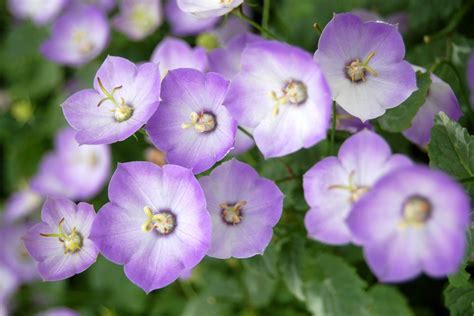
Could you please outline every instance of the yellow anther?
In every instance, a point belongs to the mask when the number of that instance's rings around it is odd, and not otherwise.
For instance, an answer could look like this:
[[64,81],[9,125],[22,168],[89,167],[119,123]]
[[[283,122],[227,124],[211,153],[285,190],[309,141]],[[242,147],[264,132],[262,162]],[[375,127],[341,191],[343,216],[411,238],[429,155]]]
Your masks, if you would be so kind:
[[180,126],[184,129],[187,129],[193,127],[199,133],[201,133],[210,132],[214,130],[217,124],[215,116],[211,113],[205,112],[198,113],[194,112],[190,112],[190,117],[191,121],[186,123],[184,123]]
[[288,104],[293,105],[300,105],[305,103],[307,99],[308,95],[306,86],[303,82],[296,80],[288,80],[284,86],[281,91],[283,95],[278,96],[277,92],[273,91],[270,92],[270,97],[275,103],[275,104],[272,110],[272,115],[277,116],[280,110],[280,106]]
[[364,81],[366,80],[365,76],[366,72],[367,72],[374,76],[378,76],[378,73],[371,67],[369,65],[370,60],[375,56],[375,52],[371,52],[362,63],[359,58],[353,61],[347,66],[346,67],[346,72],[348,76],[351,80],[353,82],[357,82]]
[[161,234],[167,234],[171,233],[174,229],[176,225],[175,218],[170,212],[164,211],[154,214],[151,208],[145,205],[144,209],[147,219],[143,225],[142,223],[141,229],[145,232],[150,232],[154,229]]
[[246,205],[248,203],[245,201],[239,201],[238,203],[234,204],[223,203],[219,205],[221,209],[222,218],[226,223],[235,225],[236,224],[240,223],[242,218],[242,207]]

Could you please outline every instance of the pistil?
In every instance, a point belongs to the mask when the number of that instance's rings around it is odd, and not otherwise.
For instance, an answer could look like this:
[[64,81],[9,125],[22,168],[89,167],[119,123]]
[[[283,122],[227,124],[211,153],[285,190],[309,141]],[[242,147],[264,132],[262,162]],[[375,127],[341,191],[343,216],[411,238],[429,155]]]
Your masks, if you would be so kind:
[[82,246],[83,242],[83,238],[74,226],[69,234],[65,233],[62,227],[64,222],[64,218],[58,223],[58,234],[47,234],[41,233],[40,235],[43,237],[54,237],[58,238],[60,242],[64,244],[64,254],[70,253],[74,253],[80,250]]

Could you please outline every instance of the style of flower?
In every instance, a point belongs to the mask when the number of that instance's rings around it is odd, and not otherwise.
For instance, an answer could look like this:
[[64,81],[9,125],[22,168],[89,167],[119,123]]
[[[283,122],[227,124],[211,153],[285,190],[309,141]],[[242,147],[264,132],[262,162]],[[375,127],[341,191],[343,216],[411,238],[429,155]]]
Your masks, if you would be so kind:
[[379,178],[394,170],[411,165],[411,161],[407,157],[398,154],[392,155],[390,148],[383,138],[368,130],[363,130],[347,139],[340,148],[338,157],[329,157],[320,161],[315,165],[304,175],[303,184],[305,198],[310,207],[305,217],[305,226],[310,237],[328,244],[344,244],[358,241],[351,233],[346,223],[346,219],[351,213],[354,205],[360,198],[368,193]]
[[94,89],[88,89],[77,92],[67,99],[62,105],[63,111],[67,121],[77,132],[76,139],[80,144],[108,144],[124,140],[135,133],[144,125],[159,106],[160,92],[160,76],[158,66],[153,63],[147,63],[137,66],[128,60],[120,57],[108,56],[96,74],[94,81]]
[[[420,146],[427,146],[430,140],[431,134],[431,129],[434,125],[435,116],[442,111],[449,117],[454,120],[458,120],[462,115],[459,103],[453,91],[449,85],[434,74],[430,74],[432,82],[425,101],[412,121],[412,126],[403,132],[404,136],[414,143]],[[413,66],[413,70],[424,72],[427,70],[417,66]]]
[[141,40],[153,33],[163,21],[162,6],[160,0],[121,0],[120,13],[113,20],[114,27],[131,39],[136,41]]
[[43,207],[41,217],[42,222],[37,224],[30,228],[23,238],[24,243],[28,252],[38,263],[38,270],[42,278],[47,281],[55,281],[65,279],[84,271],[94,263],[98,255],[98,249],[89,238],[89,234],[96,214],[92,205],[85,203],[76,204],[68,199],[60,198],[48,198]]
[[245,1],[241,0],[177,0],[178,7],[186,13],[192,14],[196,16],[201,18],[205,18],[216,17],[224,15],[230,12],[241,5]]
[[348,219],[348,224],[352,232],[363,246],[368,265],[381,282],[399,282],[411,279],[423,272],[432,277],[442,277],[457,271],[465,255],[466,245],[466,232],[469,225],[470,200],[461,186],[444,173],[421,166],[413,166],[398,170],[387,175],[378,181],[370,192],[356,203]]
[[35,24],[40,25],[44,25],[48,23],[53,21],[67,3],[67,0],[50,0],[46,1],[30,0],[8,0],[8,9],[16,18],[21,19],[31,19]]
[[111,157],[110,147],[106,145],[84,145],[80,146],[75,139],[75,131],[69,128],[64,128],[56,135],[54,152],[47,154],[43,159],[41,163],[39,172],[35,175],[31,181],[31,188],[38,194],[42,196],[53,196],[64,197],[76,200],[88,199],[96,195],[103,187],[110,175]]
[[152,53],[151,62],[158,64],[160,69],[160,73],[163,79],[166,76],[169,70],[181,68],[189,68],[196,69],[200,71],[205,71],[207,67],[207,58],[205,50],[201,47],[193,48],[183,40],[171,37],[167,37],[159,43]]
[[199,179],[206,197],[208,210],[211,215],[213,232],[211,246],[207,256],[223,259],[232,257],[239,258],[247,258],[258,254],[262,254],[270,242],[273,234],[273,228],[278,222],[282,214],[283,202],[283,194],[275,183],[262,177],[249,165],[233,159],[222,164],[213,170],[210,175]]
[[166,286],[175,280],[186,270],[191,269],[198,264],[205,255],[209,247],[211,231],[211,222],[206,207],[205,197],[199,184],[190,170],[176,165],[166,165],[162,168],[148,162],[131,162],[119,165],[111,180],[109,187],[109,202],[101,208],[93,225],[91,237],[106,258],[115,263],[123,265],[128,278],[147,292]]
[[215,163],[223,158],[233,147],[236,130],[236,123],[223,105],[229,83],[219,75],[214,73],[205,74],[193,69],[177,69],[170,71],[163,81],[161,98],[162,102],[160,107],[146,125],[146,129],[152,141],[157,148],[166,153],[168,163],[180,165],[192,169],[196,175],[212,167]]
[[215,17],[207,18],[199,18],[191,14],[183,12],[178,6],[177,0],[168,0],[165,5],[165,13],[167,21],[170,25],[171,29],[171,33],[177,36],[183,36],[196,35],[203,32],[207,31],[211,29],[216,25],[220,18]]
[[255,128],[254,135],[256,144],[266,158],[283,156],[294,152],[302,148],[308,148],[325,138],[330,119],[331,107],[331,100],[329,88],[318,65],[313,60],[310,54],[298,48],[282,43],[270,41],[264,41],[248,45],[242,54],[242,68],[240,73],[232,80],[227,97],[224,103],[234,118],[243,126]]
[[45,57],[57,63],[72,66],[80,66],[87,63],[99,55],[104,49],[109,41],[110,29],[106,18],[103,12],[94,7],[84,7],[76,10],[71,10],[58,18],[53,26],[51,37],[43,43],[40,50]]
[[350,14],[336,14],[323,31],[319,40],[318,48],[314,56],[330,85],[334,100],[346,111],[364,121],[378,117],[384,114],[386,110],[398,106],[417,90],[416,75],[410,64],[403,60],[405,53],[403,40],[396,26],[382,22],[364,22],[357,16]]

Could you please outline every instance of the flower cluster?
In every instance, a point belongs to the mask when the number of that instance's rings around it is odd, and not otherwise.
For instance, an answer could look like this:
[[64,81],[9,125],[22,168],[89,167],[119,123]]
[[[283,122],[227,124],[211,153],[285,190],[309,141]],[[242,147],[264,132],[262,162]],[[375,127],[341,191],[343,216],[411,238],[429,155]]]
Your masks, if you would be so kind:
[[[417,75],[428,71],[405,61],[405,46],[399,28],[365,11],[336,14],[321,32],[317,49],[313,54],[293,45],[253,34],[236,16],[248,18],[240,0],[191,1],[185,0],[122,0],[110,24],[135,42],[151,35],[166,19],[174,36],[199,35],[196,48],[178,37],[165,36],[156,46],[148,61],[133,62],[123,57],[107,56],[95,74],[91,88],[74,92],[60,106],[68,125],[57,134],[53,150],[43,157],[38,171],[24,188],[13,195],[7,202],[0,227],[0,302],[21,283],[41,277],[45,281],[62,280],[83,272],[95,262],[99,254],[123,268],[127,278],[148,293],[187,276],[206,256],[219,259],[248,258],[263,254],[272,241],[275,227],[282,217],[285,197],[275,179],[262,177],[263,171],[249,164],[259,154],[259,161],[278,158],[316,147],[327,148],[326,155],[318,148],[318,161],[301,175],[289,168],[289,181],[302,181],[304,197],[309,207],[304,218],[304,225],[310,238],[329,245],[353,244],[362,247],[367,264],[381,282],[403,282],[425,273],[432,277],[443,277],[456,272],[465,257],[469,224],[470,200],[462,186],[445,173],[414,162],[407,155],[394,153],[379,131],[377,118],[408,101],[418,90]],[[39,24],[53,22],[51,37],[40,47],[43,55],[56,63],[79,67],[99,56],[108,44],[110,35],[108,15],[115,6],[115,1],[96,1],[95,6],[79,1],[51,1],[41,10],[35,10],[34,1],[9,1],[10,9],[18,19],[28,18]],[[451,86],[430,72],[431,86],[403,135],[423,150],[429,145],[435,116],[442,111],[455,121],[463,115]],[[136,135],[144,134],[148,145],[148,161],[119,162],[108,184],[108,201],[95,212],[94,207],[85,202],[99,193],[109,179],[112,160],[110,146]],[[41,222],[34,224],[26,219],[43,203]],[[386,21],[404,23],[404,16],[395,16]],[[471,84],[474,70],[474,56],[471,61]],[[10,271],[19,277],[9,279]],[[347,139],[336,142],[336,135]],[[339,145],[337,157],[331,155]],[[220,17],[234,12],[234,17]],[[255,145],[255,150],[241,157]]]

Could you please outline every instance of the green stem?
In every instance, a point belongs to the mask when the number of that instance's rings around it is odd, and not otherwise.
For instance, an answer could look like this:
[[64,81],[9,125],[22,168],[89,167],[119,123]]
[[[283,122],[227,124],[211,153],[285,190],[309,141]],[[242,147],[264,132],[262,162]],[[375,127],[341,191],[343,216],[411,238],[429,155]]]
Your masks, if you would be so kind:
[[470,0],[472,1],[467,2],[453,17],[449,23],[442,29],[436,33],[431,35],[425,35],[423,39],[425,43],[429,43],[433,41],[448,35],[454,31],[462,20],[464,16],[468,13],[474,4],[474,0]]
[[238,126],[238,129],[243,132],[243,133],[249,137],[253,140],[254,140],[254,139],[253,135],[244,128],[240,126]]
[[265,34],[269,38],[278,40],[278,37],[266,28],[263,27],[244,14],[243,10],[241,5],[239,8],[232,11],[233,15],[234,14],[241,19],[245,21],[251,25],[255,28],[260,31],[261,34]]
[[264,0],[263,3],[263,7],[262,24],[262,28],[264,29],[268,29],[270,13],[271,0]]

